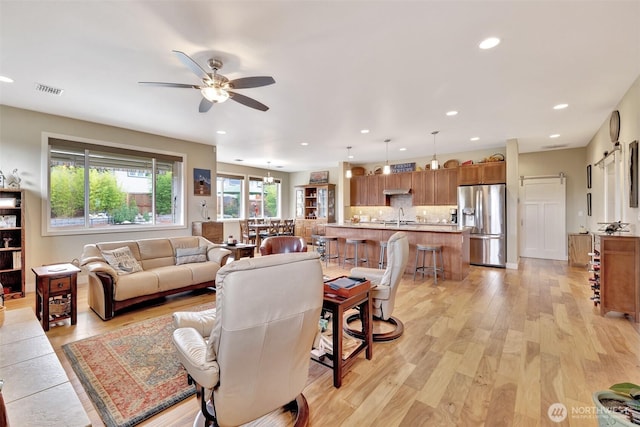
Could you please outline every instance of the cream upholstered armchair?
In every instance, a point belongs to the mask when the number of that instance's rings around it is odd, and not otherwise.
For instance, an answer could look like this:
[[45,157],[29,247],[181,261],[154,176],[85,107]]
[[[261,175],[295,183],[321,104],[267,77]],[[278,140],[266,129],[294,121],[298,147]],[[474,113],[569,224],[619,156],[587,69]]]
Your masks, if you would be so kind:
[[[395,302],[396,293],[408,262],[409,254],[409,246],[407,234],[403,232],[396,232],[388,239],[387,252],[387,266],[385,270],[360,267],[353,268],[349,274],[353,277],[363,277],[371,281],[372,289],[372,301],[374,324],[376,320],[387,322],[394,326],[392,331],[380,333],[374,332],[373,337],[374,341],[388,341],[398,338],[404,332],[404,325],[400,320],[392,316]],[[359,318],[359,314],[355,313],[347,318],[347,332],[351,335],[358,337],[363,334],[359,331],[348,327],[349,323]]]
[[174,312],[175,331],[172,336],[178,355],[189,376],[189,382],[194,381],[201,400],[201,410],[194,425],[240,425],[259,418],[285,405],[292,407],[297,404],[297,425],[305,425],[308,420],[308,405],[302,393],[308,376],[310,353],[317,330],[323,301],[323,276],[318,254],[310,252],[282,254],[239,260],[220,269],[216,277],[216,309],[199,312]]

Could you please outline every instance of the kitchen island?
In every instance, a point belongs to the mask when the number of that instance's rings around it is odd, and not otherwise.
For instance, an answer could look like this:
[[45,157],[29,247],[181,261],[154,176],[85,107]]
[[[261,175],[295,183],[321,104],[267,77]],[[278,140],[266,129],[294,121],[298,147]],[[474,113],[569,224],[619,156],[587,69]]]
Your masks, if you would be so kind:
[[367,240],[369,267],[376,267],[380,249],[379,241],[386,241],[393,234],[398,231],[406,232],[409,240],[409,259],[405,272],[412,275],[415,268],[416,244],[429,244],[442,245],[445,274],[445,278],[458,281],[463,280],[469,273],[469,229],[459,229],[457,225],[411,223],[407,224],[371,223],[331,223],[325,225],[325,235],[338,237],[341,259],[344,255],[345,246],[344,240],[348,238],[363,238]]

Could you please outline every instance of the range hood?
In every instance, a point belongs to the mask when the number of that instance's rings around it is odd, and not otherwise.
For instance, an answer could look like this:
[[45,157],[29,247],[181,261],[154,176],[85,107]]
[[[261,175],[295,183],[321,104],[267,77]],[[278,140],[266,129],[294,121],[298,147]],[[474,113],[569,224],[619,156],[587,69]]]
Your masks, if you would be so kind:
[[411,190],[410,188],[402,188],[398,189],[384,189],[383,192],[384,195],[405,195],[410,194]]

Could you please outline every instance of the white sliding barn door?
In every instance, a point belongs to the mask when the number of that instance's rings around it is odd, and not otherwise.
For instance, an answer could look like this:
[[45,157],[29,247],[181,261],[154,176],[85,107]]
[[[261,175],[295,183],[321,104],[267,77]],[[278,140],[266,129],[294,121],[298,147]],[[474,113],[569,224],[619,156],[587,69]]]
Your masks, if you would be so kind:
[[562,177],[552,178],[534,178],[521,180],[520,192],[521,220],[520,256],[526,257],[559,260],[567,260],[566,213],[566,178]]

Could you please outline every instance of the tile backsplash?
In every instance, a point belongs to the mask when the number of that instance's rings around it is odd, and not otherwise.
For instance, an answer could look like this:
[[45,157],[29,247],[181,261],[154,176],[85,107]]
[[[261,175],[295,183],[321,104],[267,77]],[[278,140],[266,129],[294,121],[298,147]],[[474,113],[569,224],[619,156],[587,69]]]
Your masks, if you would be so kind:
[[412,195],[395,195],[390,198],[391,206],[361,207],[355,206],[349,207],[344,219],[349,219],[357,216],[363,220],[378,221],[388,221],[397,220],[400,207],[404,211],[404,215],[400,215],[402,220],[412,220],[427,223],[437,223],[448,222],[450,218],[450,209],[458,206],[412,206]]

